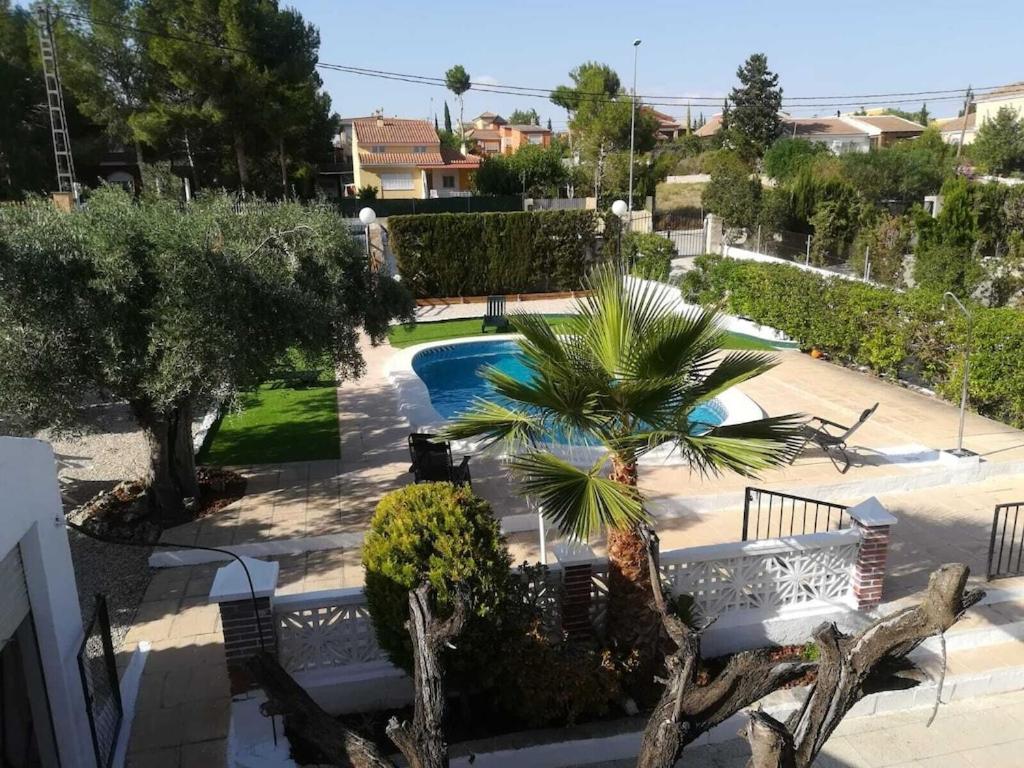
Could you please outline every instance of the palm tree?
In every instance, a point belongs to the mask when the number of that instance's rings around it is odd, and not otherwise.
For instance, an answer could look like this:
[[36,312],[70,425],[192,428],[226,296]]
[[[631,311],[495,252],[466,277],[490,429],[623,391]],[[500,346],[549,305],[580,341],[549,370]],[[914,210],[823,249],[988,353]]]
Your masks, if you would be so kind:
[[[486,445],[501,441],[508,450],[512,471],[521,481],[523,493],[535,497],[563,533],[584,541],[601,528],[606,530],[609,567],[608,634],[613,643],[622,650],[635,649],[641,659],[654,659],[660,623],[650,607],[652,595],[641,528],[648,520],[637,484],[639,458],[657,447],[672,443],[693,469],[704,475],[730,471],[749,476],[788,460],[797,443],[797,416],[785,416],[720,426],[694,423],[693,411],[726,390],[772,368],[771,356],[757,352],[721,352],[723,333],[716,311],[704,308],[681,314],[672,307],[666,285],[628,280],[618,269],[603,265],[586,280],[591,295],[580,302],[579,313],[556,334],[539,314],[512,314],[510,323],[521,336],[517,345],[531,377],[522,381],[489,366],[482,374],[499,396],[492,400],[479,399],[444,431],[446,439],[481,438]],[[544,443],[598,446],[601,457],[589,467],[578,467],[546,451]]]

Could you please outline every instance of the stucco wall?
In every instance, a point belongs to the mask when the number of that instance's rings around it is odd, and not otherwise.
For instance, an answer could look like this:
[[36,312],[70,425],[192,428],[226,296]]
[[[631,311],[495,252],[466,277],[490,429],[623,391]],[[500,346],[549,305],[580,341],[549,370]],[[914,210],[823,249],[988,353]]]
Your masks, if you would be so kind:
[[80,608],[57,478],[55,457],[49,444],[35,439],[1,437],[0,442],[0,494],[3,523],[0,527],[0,558],[16,547],[20,548],[60,760],[64,768],[92,767],[94,760],[77,663],[77,652],[83,637]]

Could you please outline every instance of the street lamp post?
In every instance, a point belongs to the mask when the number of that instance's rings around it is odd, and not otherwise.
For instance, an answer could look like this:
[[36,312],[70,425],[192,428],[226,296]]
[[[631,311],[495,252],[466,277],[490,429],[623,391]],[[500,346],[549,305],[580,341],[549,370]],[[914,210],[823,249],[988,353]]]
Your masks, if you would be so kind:
[[370,228],[376,219],[376,213],[371,207],[363,207],[358,214],[359,221],[364,225],[365,229],[366,253],[369,267],[372,269],[372,259],[370,233]]
[[636,101],[636,90],[638,49],[641,42],[640,38],[633,41],[634,53],[634,64],[631,115],[630,147],[629,166],[628,212],[631,213],[633,208],[633,172],[635,133]]
[[943,309],[947,306],[946,299],[952,299],[967,318],[967,334],[964,346],[964,353],[963,374],[961,392],[960,413],[958,431],[957,444],[954,454],[960,457],[964,456],[963,439],[965,419],[968,396],[969,365],[973,330],[973,315],[961,301],[952,293],[948,291],[943,295]]
[[624,227],[623,219],[628,214],[629,210],[626,202],[620,199],[613,202],[611,208],[612,213],[619,219],[620,223],[618,229],[618,234],[617,257],[621,265],[623,260],[622,249],[622,231]]

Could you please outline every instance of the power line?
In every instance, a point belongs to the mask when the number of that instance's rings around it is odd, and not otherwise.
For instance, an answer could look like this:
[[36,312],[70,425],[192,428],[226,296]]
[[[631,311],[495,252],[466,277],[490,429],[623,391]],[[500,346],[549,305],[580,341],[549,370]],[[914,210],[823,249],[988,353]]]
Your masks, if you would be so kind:
[[[783,97],[783,107],[805,110],[863,106],[863,100],[870,100],[874,106],[894,106],[922,100],[933,101],[959,101],[966,88],[960,88],[849,95]],[[61,15],[91,24],[106,26],[141,35],[156,37],[257,57],[257,52],[247,49],[162,31],[158,31],[112,21],[96,19],[86,15],[65,11]],[[437,87],[447,87],[444,78],[319,61],[315,66],[322,69],[372,78]],[[643,100],[646,106],[677,107],[688,105],[699,107],[717,107],[725,97],[706,97],[638,94],[637,98]],[[482,83],[471,83],[471,88],[479,92],[549,100],[553,89],[513,85]],[[617,103],[621,98],[602,92],[575,91],[578,95],[609,103]],[[1008,86],[996,85],[972,89],[976,95],[1005,88],[1010,92],[1024,92],[1024,84],[1015,90]]]

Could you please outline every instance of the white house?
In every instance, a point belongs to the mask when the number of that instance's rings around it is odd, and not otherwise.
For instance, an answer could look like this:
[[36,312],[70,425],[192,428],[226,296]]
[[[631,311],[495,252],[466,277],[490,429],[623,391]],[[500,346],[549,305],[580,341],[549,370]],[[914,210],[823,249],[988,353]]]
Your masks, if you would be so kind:
[[0,724],[0,745],[16,766],[41,766],[45,768],[95,768],[95,759],[76,656],[83,639],[80,607],[57,479],[54,454],[47,443],[32,439],[1,437],[0,442],[0,610],[0,674],[2,702]]

